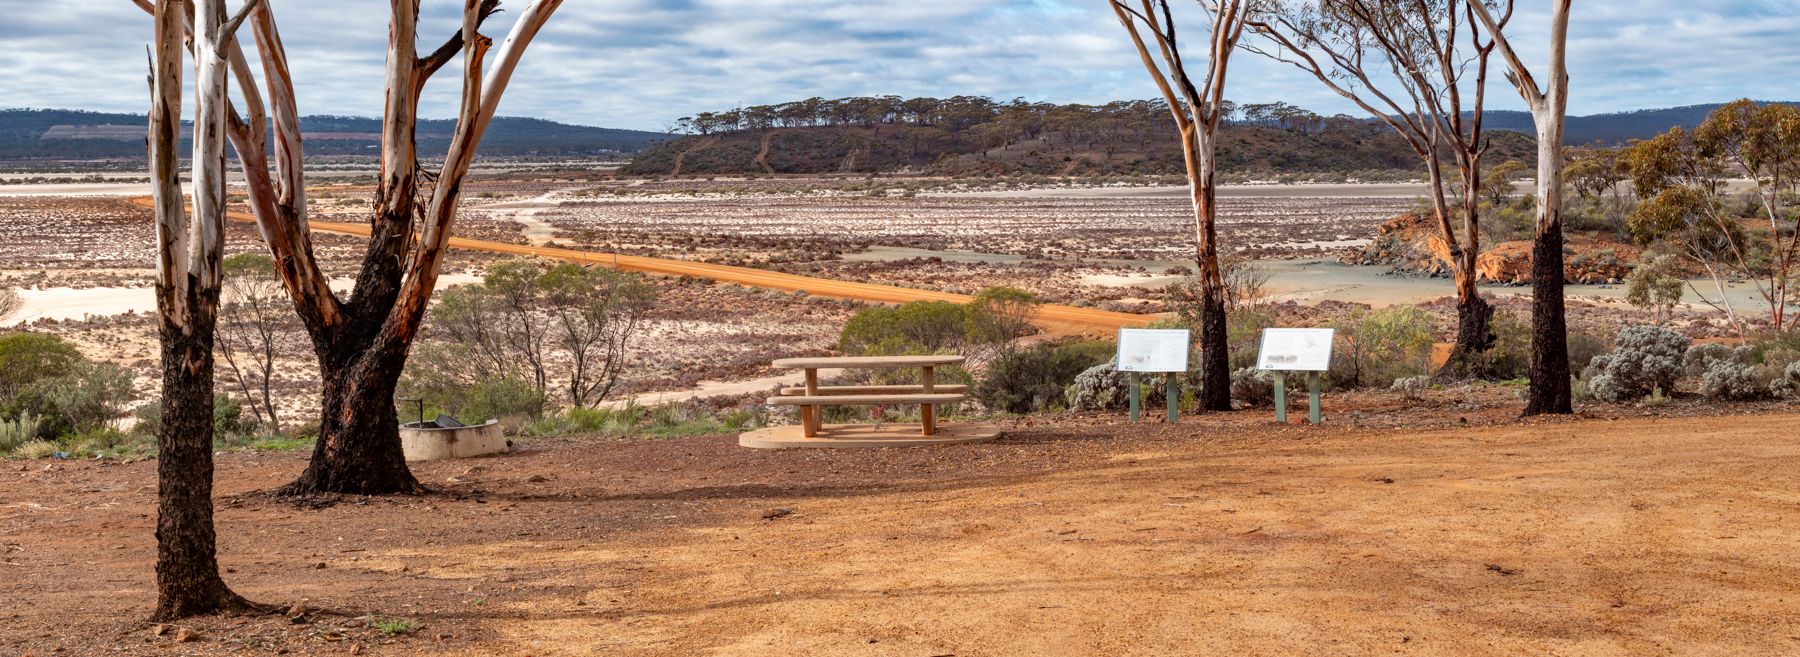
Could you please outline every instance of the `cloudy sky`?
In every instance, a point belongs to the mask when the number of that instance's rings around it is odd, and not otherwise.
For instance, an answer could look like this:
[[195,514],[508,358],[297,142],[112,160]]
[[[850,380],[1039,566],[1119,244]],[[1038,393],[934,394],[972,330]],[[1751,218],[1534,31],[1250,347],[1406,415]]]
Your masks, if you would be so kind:
[[[658,130],[693,112],[821,96],[966,94],[1060,102],[1093,102],[1154,96],[1155,92],[1103,0],[567,0],[522,64],[501,111],[580,124]],[[1581,114],[1714,102],[1741,97],[1800,100],[1800,3],[1789,0],[1586,0],[1576,3],[1571,41],[1572,113]],[[127,0],[0,0],[0,105],[141,112],[147,103],[144,76],[150,20]],[[304,113],[374,115],[380,111],[386,3],[375,0],[272,0],[294,67]],[[1228,95],[1243,102],[1284,101],[1325,113],[1353,110],[1296,70],[1243,54],[1235,63]],[[1515,41],[1532,62],[1542,61],[1548,0],[1521,0]],[[461,2],[426,0],[422,42],[435,44],[454,30]],[[450,117],[457,88],[455,75],[440,75],[427,100],[427,116]],[[1498,108],[1519,107],[1509,87],[1492,96]],[[486,31],[503,35],[515,14],[501,13]]]

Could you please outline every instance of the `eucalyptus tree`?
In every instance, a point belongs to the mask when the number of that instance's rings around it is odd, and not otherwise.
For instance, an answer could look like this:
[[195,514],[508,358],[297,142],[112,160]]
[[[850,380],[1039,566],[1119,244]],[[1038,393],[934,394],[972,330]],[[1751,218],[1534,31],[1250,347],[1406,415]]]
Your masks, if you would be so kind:
[[[150,78],[151,100],[147,139],[156,226],[157,254],[155,290],[162,363],[161,416],[157,439],[158,498],[156,575],[158,600],[152,619],[169,620],[210,613],[257,609],[225,584],[217,565],[213,499],[214,338],[222,286],[224,227],[226,208],[226,135],[231,119],[228,97],[228,58],[237,30],[248,14],[261,8],[259,0],[247,0],[237,13],[228,16],[224,0],[198,0],[197,7],[183,0],[162,0],[151,7],[154,25]],[[179,145],[185,65],[184,45],[191,41],[195,74],[192,157],[192,213],[187,210],[180,178]]]
[[1569,18],[1572,0],[1553,0],[1548,62],[1542,86],[1521,59],[1507,37],[1504,26],[1514,9],[1512,0],[1507,0],[1504,13],[1498,21],[1482,1],[1468,3],[1472,12],[1488,32],[1508,69],[1507,76],[1531,112],[1536,130],[1537,156],[1536,191],[1538,212],[1532,249],[1533,312],[1532,317],[1532,341],[1525,415],[1572,413],[1572,385],[1567,343],[1563,217],[1564,167],[1563,143],[1569,82],[1566,59]]
[[[222,55],[238,88],[239,106],[227,106],[224,128],[243,168],[250,209],[314,349],[323,379],[319,437],[307,469],[283,490],[297,494],[324,492],[371,494],[416,492],[423,489],[404,464],[393,395],[436,283],[475,152],[527,47],[561,4],[561,0],[530,0],[498,47],[480,29],[499,8],[499,0],[464,0],[459,29],[430,51],[422,53],[418,25],[421,0],[390,0],[379,167],[369,223],[371,233],[349,298],[338,298],[320,267],[310,238],[300,115],[288,58],[270,1],[260,2],[247,14],[262,75],[260,81],[241,48],[231,45]],[[420,98],[430,78],[460,58],[462,90],[449,149],[435,171],[424,168],[415,144]]]
[[[1495,43],[1477,27],[1472,0],[1271,0],[1267,9],[1255,15],[1249,26],[1260,39],[1246,43],[1246,49],[1297,67],[1399,134],[1427,169],[1429,197],[1441,247],[1455,283],[1458,314],[1457,336],[1445,369],[1456,376],[1481,376],[1488,373],[1486,353],[1497,341],[1491,327],[1493,307],[1478,294],[1476,264],[1480,249],[1480,205],[1482,198],[1482,158],[1489,143],[1483,137],[1486,76]],[[1446,156],[1455,172],[1455,186],[1445,168]],[[1460,192],[1456,205],[1449,199],[1452,186]]]
[[1200,305],[1201,387],[1199,394],[1202,410],[1230,410],[1230,380],[1225,285],[1221,270],[1217,234],[1216,131],[1230,111],[1224,97],[1229,64],[1250,18],[1265,7],[1261,0],[1201,0],[1197,3],[1207,18],[1205,58],[1196,61],[1205,67],[1197,78],[1189,72],[1169,0],[1107,0],[1110,7],[1130,38],[1142,63],[1162,95],[1181,140],[1184,166],[1193,209]]

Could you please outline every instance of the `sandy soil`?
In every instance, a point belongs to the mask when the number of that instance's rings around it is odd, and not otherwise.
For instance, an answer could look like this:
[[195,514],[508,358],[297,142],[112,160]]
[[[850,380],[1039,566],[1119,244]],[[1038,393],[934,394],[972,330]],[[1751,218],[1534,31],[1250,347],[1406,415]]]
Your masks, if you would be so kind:
[[[1800,651],[1799,545],[1790,536],[1800,514],[1800,440],[1792,430],[1800,415],[1507,422],[1514,405],[1465,412],[1353,415],[1328,428],[1273,426],[1261,411],[1131,427],[1104,416],[1041,418],[994,444],[939,449],[773,452],[737,448],[728,436],[664,441],[544,441],[502,458],[420,465],[417,473],[440,492],[423,497],[302,505],[253,494],[289,479],[304,465],[299,454],[225,454],[220,463],[222,561],[238,589],[261,601],[324,608],[296,624],[279,617],[197,619],[201,641],[179,645],[139,621],[151,606],[153,463],[40,463],[0,465],[0,595],[13,602],[0,615],[0,654],[285,654],[456,655],[1370,655],[1776,655]],[[366,614],[413,619],[418,628],[397,638],[367,627]],[[1438,429],[1373,429],[1382,422],[1428,422]]]

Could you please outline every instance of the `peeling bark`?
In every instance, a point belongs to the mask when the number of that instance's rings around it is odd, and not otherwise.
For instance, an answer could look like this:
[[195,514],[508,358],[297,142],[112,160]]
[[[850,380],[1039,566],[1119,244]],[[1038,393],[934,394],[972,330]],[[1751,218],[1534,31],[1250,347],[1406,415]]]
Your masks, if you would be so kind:
[[[212,462],[214,383],[213,343],[221,288],[225,186],[224,136],[228,115],[226,64],[232,34],[245,13],[227,18],[223,0],[201,0],[196,12],[182,0],[163,0],[153,8],[155,35],[152,64],[148,149],[155,198],[158,250],[156,291],[162,364],[162,425],[158,433],[157,606],[151,618],[161,621],[212,613],[258,610],[256,606],[236,594],[221,579],[216,558]],[[190,34],[187,22],[194,19],[193,39],[196,99],[192,168],[194,209],[191,216],[184,209],[176,150],[180,122],[183,75],[183,43]],[[258,5],[254,0],[245,4],[246,12]]]

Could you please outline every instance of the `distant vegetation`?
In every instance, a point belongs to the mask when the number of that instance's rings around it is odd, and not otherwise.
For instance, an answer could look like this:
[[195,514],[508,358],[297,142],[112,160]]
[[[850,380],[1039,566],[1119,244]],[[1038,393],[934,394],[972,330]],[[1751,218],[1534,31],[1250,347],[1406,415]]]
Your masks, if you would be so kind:
[[[74,110],[0,109],[0,160],[20,160],[73,158],[143,158],[147,118],[142,114],[104,113]],[[493,121],[478,150],[489,156],[630,154],[668,137],[663,133],[572,125],[532,118],[498,117]],[[336,116],[306,116],[300,121],[310,155],[374,155],[378,152],[379,118]],[[446,150],[454,122],[450,120],[421,120],[417,127],[420,149]],[[182,149],[189,148],[185,126]]]
[[[655,146],[635,158],[625,173],[655,174],[887,172],[905,170],[948,175],[974,175],[1024,173],[1058,175],[1175,173],[1182,169],[1179,142],[1171,138],[1166,106],[1161,101],[1121,101],[1100,105],[1034,103],[1019,99],[1004,103],[981,97],[903,99],[893,96],[828,100],[818,98],[684,117],[677,125],[694,134]],[[1234,172],[1364,172],[1377,177],[1412,169],[1417,157],[1384,126],[1348,116],[1325,117],[1284,103],[1234,105],[1217,154],[1223,170]],[[1530,159],[1533,148],[1527,136],[1505,133],[1494,138],[1495,160]]]
[[[658,144],[637,156],[625,172],[639,174],[860,173],[906,171],[950,175],[1029,173],[1057,175],[1178,173],[1182,168],[1178,141],[1170,138],[1166,105],[1160,101],[1119,101],[1102,105],[1036,103],[1018,99],[1003,103],[985,97],[913,98],[884,96],[805,100],[697,114],[677,122],[686,137]],[[1217,153],[1221,171],[1235,175],[1326,173],[1378,179],[1417,169],[1417,159],[1403,141],[1384,126],[1367,119],[1342,115],[1328,117],[1284,103],[1228,104]],[[1673,126],[1694,127],[1720,104],[1714,104],[1569,118],[1567,144],[1618,144],[1653,137]],[[1523,112],[1489,111],[1485,119],[1492,141],[1487,162],[1534,161],[1531,118]]]

